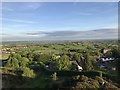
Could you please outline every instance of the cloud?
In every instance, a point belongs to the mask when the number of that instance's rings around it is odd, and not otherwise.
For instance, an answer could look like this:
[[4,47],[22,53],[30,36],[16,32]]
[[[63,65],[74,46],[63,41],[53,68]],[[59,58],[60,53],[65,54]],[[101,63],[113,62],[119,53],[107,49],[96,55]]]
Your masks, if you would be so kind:
[[116,29],[98,29],[96,30],[82,31],[67,31],[69,30],[65,31],[60,31],[46,32],[48,31],[45,32],[41,31],[43,32],[39,31],[41,32],[30,33],[26,33],[26,35],[32,35],[30,36],[34,35],[32,36],[36,35],[40,35],[42,34],[45,35],[41,38],[46,39],[50,40],[48,39],[61,40],[59,39],[63,40],[67,40],[65,39],[70,40],[74,40],[89,39],[117,39],[118,37],[118,30]]
[[9,35],[5,33],[4,33],[0,33],[0,35]]
[[49,32],[39,31],[41,32],[31,33],[25,33],[28,35],[34,35],[45,34],[49,36],[66,36],[64,35],[68,36],[72,34],[73,35],[75,35],[79,33],[79,30],[78,32],[76,31],[59,31]]
[[54,32],[43,31],[35,32],[23,33],[16,35],[3,35],[3,41],[37,41],[52,40],[84,40],[99,39],[118,39],[118,29],[112,28],[114,29],[99,29],[95,30],[83,31],[67,31],[69,30],[65,31],[52,31]]
[[16,19],[6,18],[2,18],[2,20],[13,22],[22,23],[29,23],[27,24],[39,23],[37,22],[26,20],[22,20]]
[[43,2],[38,2],[40,3],[36,2],[19,2],[21,3],[15,2],[10,3],[8,2],[4,2],[1,8],[0,9],[4,11],[21,11],[34,10],[39,9],[43,4]]
[[42,5],[42,3],[38,3],[35,2],[31,3],[26,3],[22,5],[25,6],[25,9],[35,9],[33,10],[40,8]]
[[6,35],[2,35],[3,42],[4,41],[31,41],[40,40],[38,39],[42,37],[39,35],[40,36],[36,35],[32,36],[34,35],[28,35],[18,34],[14,35],[8,34],[4,34]]
[[0,10],[7,11],[14,11],[14,9],[13,8],[5,7],[0,7]]

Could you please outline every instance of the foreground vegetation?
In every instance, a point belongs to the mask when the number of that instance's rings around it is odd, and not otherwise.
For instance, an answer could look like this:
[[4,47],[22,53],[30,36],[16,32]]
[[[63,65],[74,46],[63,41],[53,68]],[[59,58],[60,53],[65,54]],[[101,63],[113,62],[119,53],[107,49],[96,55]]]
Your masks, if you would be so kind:
[[[3,81],[3,87],[6,88],[47,88],[53,88],[57,90],[57,89],[64,88],[75,90],[79,90],[83,88],[103,88],[108,90],[111,88],[119,88],[120,84],[119,83],[120,81],[118,77],[120,72],[119,68],[120,62],[120,54],[118,46],[119,45],[118,41],[110,40],[112,41],[84,41],[78,42],[80,41],[73,42],[69,41],[63,42],[54,42],[50,43],[30,42],[26,43],[22,42],[8,42],[3,43],[3,47],[1,48],[5,51],[4,52],[3,54],[5,58],[2,58],[3,65],[1,68],[2,77]],[[97,64],[98,63],[97,59],[102,56],[107,57],[113,57],[115,58],[114,62],[109,63],[113,65],[109,68],[112,68],[112,66],[116,66],[114,70],[104,68],[100,68]],[[106,48],[109,49],[105,54],[102,50]],[[6,59],[6,53],[9,53],[8,56]],[[78,67],[78,66],[82,68],[78,68]]]

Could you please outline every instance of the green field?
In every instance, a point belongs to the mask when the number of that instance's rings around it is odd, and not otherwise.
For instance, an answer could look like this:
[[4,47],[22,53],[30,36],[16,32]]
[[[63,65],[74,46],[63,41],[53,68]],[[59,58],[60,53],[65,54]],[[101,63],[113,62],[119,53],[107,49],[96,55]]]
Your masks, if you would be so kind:
[[2,54],[2,58],[1,56],[0,60],[3,60],[8,59],[8,58],[10,54]]

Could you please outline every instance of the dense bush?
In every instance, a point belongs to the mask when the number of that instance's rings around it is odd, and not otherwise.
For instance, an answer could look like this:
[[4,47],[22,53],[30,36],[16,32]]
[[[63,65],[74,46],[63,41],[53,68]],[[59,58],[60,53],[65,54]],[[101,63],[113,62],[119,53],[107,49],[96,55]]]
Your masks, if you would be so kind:
[[88,81],[88,77],[87,77],[83,75],[82,75],[80,79],[82,79],[80,80],[84,82]]
[[55,81],[59,78],[57,78],[57,73],[55,71],[52,75],[52,80],[56,80]]
[[112,89],[117,90],[119,89],[114,85],[110,83],[105,83],[104,88],[107,90],[114,90]]
[[88,71],[92,70],[93,68],[92,62],[91,62],[89,53],[85,53],[84,58],[85,58],[83,66],[83,70]]
[[[87,90],[91,89],[89,90],[93,89],[91,90],[96,89],[109,90],[113,90],[116,89],[114,90],[119,89],[114,85],[112,84],[107,82],[107,81],[103,80],[102,78],[97,76],[97,77],[94,78],[96,79],[92,79],[85,76],[82,76],[82,82],[81,80],[77,80],[77,82],[72,88],[72,90],[80,90],[87,89]],[[101,84],[103,81],[106,83]],[[78,78],[77,77],[77,79],[78,79]],[[79,77],[79,79],[80,79],[80,78]]]
[[8,60],[7,64],[5,65],[8,67],[15,68],[13,69],[19,68],[19,63],[18,59],[17,59],[14,57],[10,57]]
[[34,78],[35,76],[35,75],[34,71],[29,68],[25,67],[23,69],[23,74],[22,75],[23,77]]
[[71,68],[71,66],[72,64],[67,55],[62,55],[64,56],[60,56],[62,57],[57,60],[56,61],[57,65],[57,69],[61,71],[62,70],[70,70]]
[[22,57],[21,60],[20,65],[21,69],[22,67],[26,67],[29,62],[29,59],[25,57]]
[[96,80],[92,80],[89,82],[93,88],[99,88],[99,82]]
[[96,76],[95,79],[96,80],[101,84],[102,84],[106,81],[104,80],[103,79],[103,78]]

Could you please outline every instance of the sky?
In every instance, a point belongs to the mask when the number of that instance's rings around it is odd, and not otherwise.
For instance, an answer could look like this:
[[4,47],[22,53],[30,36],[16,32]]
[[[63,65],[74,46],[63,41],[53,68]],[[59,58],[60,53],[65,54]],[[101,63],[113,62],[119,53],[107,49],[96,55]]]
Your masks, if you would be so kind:
[[117,32],[118,22],[118,3],[116,2],[4,2],[0,8],[2,11],[2,17],[0,18],[2,21],[2,33],[1,33],[3,41],[27,41],[56,40],[72,40],[91,39],[116,39],[118,35],[117,36],[118,30]]

